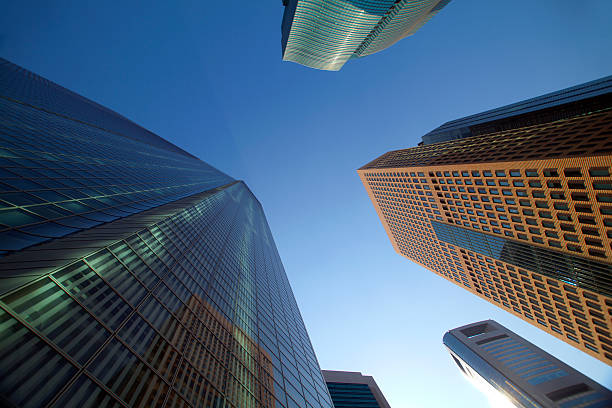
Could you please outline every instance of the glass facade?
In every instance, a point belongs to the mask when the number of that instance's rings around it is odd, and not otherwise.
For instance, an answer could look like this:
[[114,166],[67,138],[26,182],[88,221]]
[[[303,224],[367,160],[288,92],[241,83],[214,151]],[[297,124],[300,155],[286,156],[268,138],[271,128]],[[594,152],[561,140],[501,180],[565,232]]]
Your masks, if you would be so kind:
[[552,278],[608,296],[612,296],[612,282],[610,278],[612,274],[612,266],[565,253],[546,249],[486,234],[458,226],[446,224],[432,220],[431,224],[439,240],[513,265],[533,271]]
[[355,407],[366,408],[380,408],[380,407],[367,384],[360,384],[342,383],[328,382],[327,385],[335,408],[351,408]]
[[448,4],[449,0],[284,0],[285,9],[282,24],[282,46],[283,60],[295,62],[312,68],[335,71],[339,70],[349,59],[366,56],[382,50],[392,45],[401,39],[412,34]]
[[580,407],[599,408],[608,407],[612,402],[612,392],[509,330],[495,321],[490,320],[475,323],[451,330],[444,335],[443,340],[457,366],[470,381],[488,395],[493,391],[501,396],[500,406],[514,406],[528,408],[538,408],[542,407],[561,408]]
[[325,380],[335,408],[390,408],[389,404],[372,376],[364,375],[360,372],[327,370],[322,370],[324,380]]
[[552,121],[574,116],[578,114],[592,112],[609,106],[612,99],[612,75],[603,78],[533,98],[448,122],[433,130],[422,137],[423,144],[427,145],[465,138],[496,131],[505,130]]
[[[18,100],[14,94],[0,98],[0,136],[2,143],[2,200],[5,210],[2,241],[4,251],[0,263],[0,405],[24,407],[225,407],[332,408],[331,400],[260,203],[243,182],[239,182],[155,136],[150,134],[118,115],[105,130],[99,126],[114,113],[5,61],[0,67],[22,82],[11,85],[47,102],[45,106],[32,105],[37,99]],[[84,114],[79,118],[79,105],[66,102],[66,94],[83,104]],[[102,111],[97,117],[91,107]]]
[[447,348],[452,351],[451,356],[461,371],[478,388],[485,389],[492,389],[493,392],[497,392],[512,400],[514,406],[533,408],[539,408],[540,406],[534,403],[523,393],[514,387],[503,387],[502,385],[506,383],[506,379],[502,373],[498,371],[484,359],[452,335],[446,334],[444,337],[444,343]]
[[[0,255],[92,227],[231,182],[232,178],[176,147],[171,149],[147,132],[111,111],[92,107],[93,103],[3,60],[0,64],[0,187]],[[121,120],[129,123],[123,127],[114,123]],[[128,136],[117,131],[132,131]]]

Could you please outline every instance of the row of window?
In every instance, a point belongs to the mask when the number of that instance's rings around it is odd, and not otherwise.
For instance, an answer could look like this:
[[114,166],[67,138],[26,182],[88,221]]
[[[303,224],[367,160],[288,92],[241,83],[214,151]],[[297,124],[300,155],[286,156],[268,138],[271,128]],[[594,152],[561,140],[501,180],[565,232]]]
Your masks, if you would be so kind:
[[[436,243],[436,239],[430,236],[426,225],[421,221],[423,216],[427,215],[423,203],[418,201],[414,202],[416,190],[408,190],[407,199],[398,198],[403,194],[396,192],[385,193],[383,189],[379,190],[374,186],[374,194],[381,207],[401,251],[408,256],[464,286],[470,288],[471,284],[466,272],[470,274],[473,282],[475,291],[497,303],[545,326],[557,331],[564,337],[580,342],[578,338],[582,336],[582,344],[586,347],[599,354],[592,330],[587,322],[583,321],[588,329],[578,325],[581,330],[580,334],[576,334],[576,326],[572,321],[581,318],[574,315],[566,318],[551,312],[557,309],[559,313],[566,314],[560,309],[566,307],[559,303],[551,304],[551,311],[541,310],[550,307],[543,302],[532,303],[532,298],[520,293],[515,294],[514,290],[506,288],[499,283],[495,286],[509,290],[511,294],[500,288],[497,294],[496,287],[485,283],[483,278],[479,274],[478,265],[467,263],[468,271],[464,271],[460,260],[454,260],[447,254],[453,251],[451,247],[445,248],[444,242]],[[604,326],[595,326],[595,336],[599,336],[602,347],[606,346],[603,341],[610,338],[600,306],[598,311],[590,307],[591,317]],[[563,329],[559,324],[559,319],[565,320]],[[397,197],[386,196],[386,194],[397,195]],[[578,313],[582,313],[577,309],[573,309]],[[604,348],[604,353],[610,355]],[[421,248],[428,248],[424,252]],[[583,334],[582,329],[588,332]],[[441,249],[446,249],[438,254]]]
[[[127,403],[146,406],[162,404],[167,394],[178,401],[182,398],[197,404],[208,398],[227,398],[231,401],[250,401],[252,405],[269,393],[265,406],[282,406],[296,401],[303,407],[305,398],[314,406],[328,406],[325,387],[318,371],[318,365],[306,336],[303,341],[297,333],[305,333],[295,302],[285,302],[286,279],[278,263],[269,264],[264,260],[278,257],[268,252],[276,250],[268,244],[256,243],[264,258],[255,262],[266,262],[248,271],[267,271],[263,274],[245,276],[242,282],[251,288],[253,278],[274,305],[274,318],[265,323],[263,310],[248,317],[249,309],[248,290],[238,291],[238,277],[242,272],[238,263],[223,262],[225,258],[233,259],[246,248],[240,243],[256,241],[249,237],[255,233],[246,222],[247,191],[238,184],[217,203],[203,208],[193,208],[89,257],[44,279],[4,298],[5,305],[71,357],[68,366],[85,365],[87,376],[77,380],[89,383],[99,381]],[[122,378],[138,378],[139,392],[132,391]],[[254,395],[240,384],[262,384]],[[23,368],[3,381],[2,387],[23,374]],[[232,385],[221,395],[222,384],[232,378]],[[209,253],[222,264],[212,267]],[[51,398],[59,389],[47,386]],[[275,339],[270,342],[261,340],[268,334]],[[36,374],[31,383],[44,380]],[[178,365],[181,352],[186,359]],[[116,338],[111,334],[121,326]],[[67,379],[60,376],[58,386]],[[248,257],[255,256],[251,247]],[[271,278],[278,289],[272,289]],[[232,245],[223,245],[226,238]]]
[[[383,169],[403,167],[430,166],[442,166],[473,163],[500,162],[549,159],[560,158],[597,156],[608,154],[612,151],[612,141],[610,141],[610,118],[612,114],[606,111],[554,122],[503,132],[479,135],[478,137],[466,138],[438,144],[420,146],[408,149],[388,152],[366,165],[361,169]],[[384,171],[386,175],[396,176],[404,172]]]
[[[612,200],[612,195],[601,193],[595,194],[595,199],[602,204],[594,206],[583,201],[589,201],[589,192],[571,192],[571,199],[576,201],[571,210],[576,212],[576,218],[571,214],[556,211],[570,211],[570,207],[566,202],[541,200],[532,201],[523,197],[546,198],[546,191],[553,200],[566,199],[564,191],[507,189],[437,185],[433,184],[436,190],[452,191],[448,193],[439,192],[437,195],[445,210],[452,210],[454,214],[446,213],[446,221],[481,230],[557,248],[562,248],[598,258],[606,258],[608,253],[612,248],[612,243],[607,235],[612,235],[612,229],[599,239],[582,235],[571,223],[577,221],[586,226],[582,228],[588,231],[599,230],[586,225],[594,225],[598,222],[592,214],[598,212],[604,217],[603,222],[612,225],[612,218],[605,217],[612,214],[612,206],[606,204]],[[424,175],[424,172],[398,173],[400,177],[385,177],[380,173],[366,175],[373,190],[401,197],[412,191],[414,187],[429,189],[428,180],[424,178],[407,178],[403,176]],[[524,223],[517,215],[521,213],[527,217],[537,215],[543,227],[553,229],[539,231],[537,218],[527,218]],[[607,168],[593,167],[591,173],[603,176],[609,174]],[[580,169],[567,169],[567,175],[578,176]],[[488,179],[486,183],[495,185],[499,182],[508,184],[508,181]],[[559,176],[553,169],[544,171],[550,177]],[[513,222],[520,222],[524,225],[508,223],[509,217],[505,212],[509,212]],[[554,216],[563,222],[559,223],[545,220]],[[535,187],[542,187],[540,180],[531,180]],[[506,170],[498,170],[496,175],[505,175]],[[485,183],[481,180],[474,180],[481,185]],[[459,175],[458,171],[445,173]],[[511,170],[510,173],[517,175],[517,170]],[[550,206],[554,207],[554,212],[548,211]],[[461,183],[472,180],[455,180]],[[559,239],[568,241],[562,245]],[[543,210],[534,211],[534,206]],[[559,183],[554,179],[548,183]],[[537,176],[530,169],[530,175]],[[546,242],[540,235],[546,235]],[[441,215],[436,210],[431,213]],[[510,197],[498,197],[502,194]],[[488,176],[494,174],[487,171]],[[459,194],[462,192],[474,194]],[[479,195],[474,195],[478,191]]]

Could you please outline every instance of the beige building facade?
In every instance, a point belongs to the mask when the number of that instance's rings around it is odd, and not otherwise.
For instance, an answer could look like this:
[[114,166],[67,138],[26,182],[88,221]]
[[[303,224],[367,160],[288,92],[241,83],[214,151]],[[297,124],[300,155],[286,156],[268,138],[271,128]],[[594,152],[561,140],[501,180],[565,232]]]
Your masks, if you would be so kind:
[[409,259],[608,364],[612,364],[612,216],[612,110],[607,109],[553,122],[386,153],[357,171],[395,250]]

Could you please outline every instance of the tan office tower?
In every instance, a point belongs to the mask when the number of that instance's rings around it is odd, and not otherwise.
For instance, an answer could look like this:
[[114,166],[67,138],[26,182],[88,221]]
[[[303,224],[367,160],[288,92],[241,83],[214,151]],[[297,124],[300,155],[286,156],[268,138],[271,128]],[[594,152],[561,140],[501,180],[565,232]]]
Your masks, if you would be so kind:
[[562,119],[550,113],[550,104],[546,115],[539,115],[538,109],[532,109],[514,122],[510,116],[504,117],[504,130],[387,153],[357,170],[395,250],[406,257],[608,364],[612,364],[612,181],[612,108],[609,88],[591,99],[575,101],[559,105]]

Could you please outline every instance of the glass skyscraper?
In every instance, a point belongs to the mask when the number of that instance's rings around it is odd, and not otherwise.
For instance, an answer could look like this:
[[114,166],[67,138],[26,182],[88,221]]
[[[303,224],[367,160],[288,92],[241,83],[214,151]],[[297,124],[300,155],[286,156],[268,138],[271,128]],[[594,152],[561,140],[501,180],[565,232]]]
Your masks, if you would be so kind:
[[335,408],[391,408],[372,376],[366,376],[358,372],[323,370],[322,372],[327,385]]
[[612,105],[612,75],[599,79],[501,107],[447,122],[422,137],[422,144],[426,145],[460,139],[498,131],[507,130],[564,119],[583,113],[603,109]]
[[491,398],[495,406],[514,406],[524,408],[604,408],[612,406],[612,392],[524,339],[493,320],[488,320],[467,325],[451,330],[444,335],[443,342],[463,374],[478,388]]
[[332,403],[260,203],[246,186],[122,116],[7,61],[0,60],[0,405],[14,407],[221,407],[332,408]]
[[358,173],[395,250],[399,253],[482,298],[612,366],[612,173],[612,89],[602,81],[596,81],[609,91],[595,96],[596,104],[580,102],[569,109],[560,105],[547,110],[531,110],[525,122],[498,123],[491,127],[492,131],[455,140],[387,152],[359,169]]
[[281,40],[283,60],[294,62],[313,68],[324,70],[337,71],[350,59],[367,56],[387,48],[404,38],[413,34],[451,1],[449,0],[282,0],[285,7],[281,28],[282,34]]

